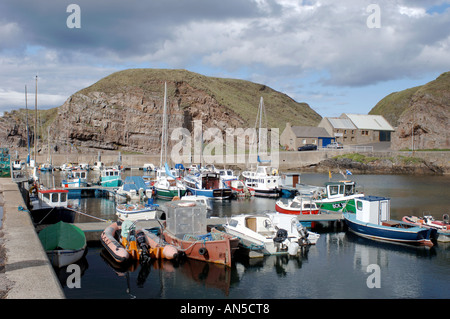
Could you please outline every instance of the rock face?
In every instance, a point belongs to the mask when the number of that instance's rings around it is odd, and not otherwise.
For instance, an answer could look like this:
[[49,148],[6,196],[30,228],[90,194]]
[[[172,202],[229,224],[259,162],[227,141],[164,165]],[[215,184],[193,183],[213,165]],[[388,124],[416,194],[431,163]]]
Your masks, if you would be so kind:
[[450,89],[440,99],[433,95],[425,93],[414,95],[411,101],[411,107],[403,113],[399,120],[398,126],[392,140],[391,148],[396,150],[407,149],[443,149],[450,149],[450,135],[449,131],[450,123]]
[[[161,136],[163,119],[164,99],[163,93],[164,83],[160,83],[161,92],[147,92],[139,88],[132,89],[127,92],[113,93],[97,92],[77,93],[72,96],[59,108],[57,120],[53,126],[57,135],[56,142],[60,144],[75,143],[84,147],[109,150],[116,150],[133,151],[146,153],[159,151],[161,143]],[[193,120],[202,120],[204,127],[221,126],[240,126],[245,122],[236,114],[218,103],[214,98],[194,89],[186,83],[169,83],[172,89],[175,88],[176,96],[168,99],[167,106],[169,133],[169,138],[173,129],[182,127],[191,130]],[[189,105],[187,108],[182,105]]]
[[56,118],[51,127],[52,141],[57,144],[61,150],[71,145],[104,150],[119,150],[146,153],[160,152],[164,101],[164,83],[167,83],[167,107],[169,134],[169,148],[171,132],[176,128],[185,128],[192,132],[194,120],[201,120],[203,129],[214,127],[223,132],[227,128],[254,128],[260,96],[269,101],[270,107],[267,117],[274,119],[269,127],[282,126],[280,133],[288,119],[296,116],[299,122],[306,125],[319,123],[321,117],[305,103],[297,103],[285,95],[259,84],[239,80],[212,78],[182,70],[163,70],[138,69],[118,72],[103,79],[93,85],[74,94],[59,108]]
[[371,110],[370,114],[382,114],[390,123],[390,124],[397,127],[395,132],[391,135],[391,148],[395,150],[410,149],[450,149],[450,137],[449,133],[450,121],[450,71],[440,75],[437,79],[422,86],[409,89],[391,94],[382,100]]

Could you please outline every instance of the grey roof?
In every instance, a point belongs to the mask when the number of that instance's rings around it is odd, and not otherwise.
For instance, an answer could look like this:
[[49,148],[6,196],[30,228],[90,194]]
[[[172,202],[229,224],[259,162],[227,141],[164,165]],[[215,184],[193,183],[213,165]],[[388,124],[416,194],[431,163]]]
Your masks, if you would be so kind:
[[322,127],[301,126],[291,126],[292,130],[296,136],[297,137],[333,137]]
[[342,118],[328,118],[328,120],[334,129],[349,129],[353,130],[358,128],[352,123],[352,122],[350,119]]
[[385,119],[382,115],[371,115],[351,114],[344,114],[341,116],[345,116],[348,118],[360,129],[380,130],[385,131],[394,131],[394,129]]

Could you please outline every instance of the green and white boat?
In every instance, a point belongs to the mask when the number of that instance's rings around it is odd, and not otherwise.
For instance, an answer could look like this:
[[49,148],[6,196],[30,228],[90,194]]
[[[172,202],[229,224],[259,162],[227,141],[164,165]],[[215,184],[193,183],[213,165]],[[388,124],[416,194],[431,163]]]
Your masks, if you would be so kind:
[[356,185],[354,181],[340,181],[338,182],[329,182],[325,184],[325,193],[320,196],[315,202],[319,209],[324,210],[339,212],[355,212],[355,198],[362,197],[365,195],[356,191]]
[[101,178],[100,180],[101,186],[106,187],[119,187],[122,185],[121,172],[119,169],[112,168],[108,168],[101,171]]
[[158,198],[172,200],[176,195],[180,198],[185,195],[186,191],[185,185],[175,176],[176,172],[174,171],[170,171],[166,162],[165,169],[158,169],[157,172],[156,182],[154,184],[155,191],[157,199]]

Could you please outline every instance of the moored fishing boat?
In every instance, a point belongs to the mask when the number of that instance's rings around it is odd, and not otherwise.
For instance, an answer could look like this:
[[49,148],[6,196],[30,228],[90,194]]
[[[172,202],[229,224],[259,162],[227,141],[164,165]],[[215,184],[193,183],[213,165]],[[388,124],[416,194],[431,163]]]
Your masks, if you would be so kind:
[[436,237],[436,229],[420,227],[394,220],[390,220],[390,201],[388,198],[372,196],[363,197],[355,199],[356,203],[356,213],[344,213],[344,218],[350,230],[359,236],[371,239],[398,243],[418,245],[429,246],[433,246],[431,239]]
[[63,188],[75,188],[86,187],[88,186],[87,177],[87,171],[78,169],[67,172],[68,173],[66,179],[62,180],[61,184]]
[[234,253],[238,248],[239,238],[213,228],[208,231],[206,221],[206,208],[194,202],[182,201],[173,201],[166,204],[167,211],[166,222],[166,226],[163,231],[164,239],[169,243],[177,247],[179,251],[184,252],[188,258],[194,259],[207,262],[222,264],[230,267]]
[[101,169],[100,185],[104,187],[119,187],[122,185],[121,174],[120,170],[115,168],[107,168],[102,170]]
[[31,216],[35,224],[53,224],[62,221],[69,223],[73,223],[74,221],[76,212],[68,206],[68,189],[47,189],[37,184],[33,185],[29,190],[30,202],[29,207]]
[[319,214],[319,209],[314,201],[310,197],[296,196],[293,200],[289,200],[286,202],[281,201],[283,200],[278,200],[275,204],[275,208],[277,212],[285,214],[299,215],[314,214]]
[[176,196],[181,197],[185,195],[186,191],[186,187],[181,181],[179,176],[173,176],[177,173],[175,171],[171,171],[166,162],[164,169],[158,169],[156,173],[156,180],[153,185],[155,189],[155,193],[157,198],[172,200]]
[[357,198],[364,197],[364,194],[356,192],[356,185],[354,181],[340,181],[338,182],[329,182],[325,184],[325,193],[318,196],[318,198],[314,200],[316,204],[320,209],[332,211],[347,212],[355,212],[355,199]]
[[411,216],[403,216],[402,221],[416,226],[437,229],[437,241],[444,242],[450,242],[450,228],[449,215],[444,213],[442,221],[436,220],[433,216],[429,215],[424,215],[423,217]]
[[119,263],[123,263],[132,260],[137,260],[141,262],[147,262],[151,259],[162,259],[173,260],[179,256],[178,250],[173,246],[168,244],[162,240],[162,238],[145,229],[136,228],[137,221],[125,221],[123,222],[116,222],[107,227],[102,233],[100,240],[102,244],[115,261]]
[[62,267],[74,263],[84,256],[86,248],[86,238],[84,232],[79,228],[73,224],[67,223],[61,221],[55,224],[49,226],[43,229],[39,232],[38,236],[49,259],[53,266],[58,267]]
[[312,232],[308,232],[300,223],[295,216],[276,213],[267,213],[265,214],[243,214],[232,217],[224,227],[226,232],[239,238],[241,246],[252,251],[257,251],[265,255],[282,254],[287,254],[296,255],[300,246],[316,244],[321,235]]
[[185,185],[186,185],[187,195],[206,196],[206,197],[220,200],[223,199],[229,199],[232,194],[232,190],[221,182],[220,175],[219,173],[212,171],[204,171],[191,175],[186,175],[183,180]]
[[251,191],[254,192],[254,196],[276,198],[280,196],[281,192],[280,183],[280,177],[276,168],[262,165],[258,165],[255,171],[251,170],[243,171],[242,175],[244,179],[245,186]]

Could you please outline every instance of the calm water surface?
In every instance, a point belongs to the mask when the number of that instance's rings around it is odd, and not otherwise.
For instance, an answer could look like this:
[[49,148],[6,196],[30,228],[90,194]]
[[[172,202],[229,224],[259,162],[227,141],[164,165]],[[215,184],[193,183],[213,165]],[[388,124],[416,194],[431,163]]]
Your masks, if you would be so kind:
[[[312,246],[298,257],[275,256],[253,259],[238,257],[231,268],[191,260],[187,260],[180,264],[164,261],[156,261],[148,267],[136,266],[121,270],[111,262],[100,244],[90,246],[86,257],[79,262],[82,269],[81,288],[68,289],[65,285],[67,275],[64,268],[58,271],[67,299],[126,299],[133,298],[146,299],[150,298],[179,299],[272,299],[323,298],[327,299],[344,298],[430,298],[443,299],[450,298],[450,244],[440,243],[429,249],[377,242],[357,237],[342,227],[331,228],[325,225],[318,230],[322,235],[316,246]],[[352,176],[365,194],[391,197],[391,218],[398,219],[407,214],[422,215],[425,211],[440,219],[444,213],[450,213],[449,202],[450,176],[357,175]],[[215,203],[212,215],[222,217],[258,211],[274,210],[275,199],[252,198],[245,200],[235,200]],[[115,219],[115,202],[104,198],[82,198],[77,200],[81,211],[105,219]],[[328,181],[328,174],[313,174],[305,173],[300,176],[303,183],[321,186]],[[369,264],[380,266],[380,288],[368,288],[367,282],[372,272],[367,271]],[[95,221],[81,216],[79,221]],[[57,183],[61,177],[56,176]]]

